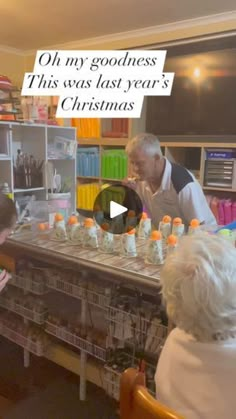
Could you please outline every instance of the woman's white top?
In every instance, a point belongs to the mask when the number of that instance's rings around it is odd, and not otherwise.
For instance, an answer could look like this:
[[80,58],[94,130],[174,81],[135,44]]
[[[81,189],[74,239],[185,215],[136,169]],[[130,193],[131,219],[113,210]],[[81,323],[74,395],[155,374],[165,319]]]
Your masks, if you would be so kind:
[[178,413],[183,415],[187,419],[236,419],[236,339],[231,339],[224,341],[216,341],[209,343],[204,343],[196,341],[192,336],[177,328],[175,328],[170,334],[167,339],[163,349],[158,363],[155,377],[156,389],[156,397],[162,403],[173,409]]

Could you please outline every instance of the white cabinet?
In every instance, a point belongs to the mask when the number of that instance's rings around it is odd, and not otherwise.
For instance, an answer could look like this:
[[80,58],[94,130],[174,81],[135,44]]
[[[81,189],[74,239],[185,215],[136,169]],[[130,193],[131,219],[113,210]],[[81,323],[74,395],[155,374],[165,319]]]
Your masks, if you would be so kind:
[[[76,149],[77,145],[76,134],[76,130],[70,127],[66,128],[57,126],[53,126],[33,124],[25,124],[10,122],[0,122],[0,184],[7,182],[11,190],[14,199],[20,196],[35,194],[37,200],[48,200],[50,189],[48,182],[47,169],[49,164],[53,170],[53,174],[57,173],[61,175],[61,179],[62,187],[69,186],[71,191],[71,203],[73,212],[76,208]],[[23,169],[16,171],[17,161],[17,155],[21,152],[28,159],[27,163],[32,168],[28,171]]]

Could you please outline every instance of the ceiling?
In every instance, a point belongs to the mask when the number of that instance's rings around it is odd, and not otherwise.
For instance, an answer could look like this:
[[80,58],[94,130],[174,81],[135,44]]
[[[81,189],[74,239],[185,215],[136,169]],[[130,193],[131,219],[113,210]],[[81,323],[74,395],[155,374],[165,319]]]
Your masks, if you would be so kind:
[[1,18],[0,33],[0,42],[1,46],[14,48],[24,51],[51,47],[62,44],[129,31],[181,21],[235,10],[235,0],[136,0],[89,0],[59,0],[55,1],[41,0],[0,0],[0,14]]

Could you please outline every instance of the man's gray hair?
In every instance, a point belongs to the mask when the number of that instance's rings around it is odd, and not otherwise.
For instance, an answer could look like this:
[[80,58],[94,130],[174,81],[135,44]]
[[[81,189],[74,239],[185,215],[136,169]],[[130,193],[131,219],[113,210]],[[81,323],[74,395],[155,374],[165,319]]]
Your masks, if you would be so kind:
[[218,336],[224,339],[228,338],[236,333],[236,249],[227,239],[214,235],[210,235],[206,233],[202,233],[191,236],[185,236],[180,241],[179,247],[170,255],[166,259],[165,264],[161,272],[161,277],[162,293],[167,306],[167,311],[169,318],[173,321],[176,326],[195,337],[198,341],[212,341]]
[[147,133],[140,133],[129,141],[126,147],[126,151],[129,156],[131,154],[137,150],[141,150],[146,154],[150,156],[154,156],[157,155],[162,156],[162,152],[159,140],[158,139],[155,135]]

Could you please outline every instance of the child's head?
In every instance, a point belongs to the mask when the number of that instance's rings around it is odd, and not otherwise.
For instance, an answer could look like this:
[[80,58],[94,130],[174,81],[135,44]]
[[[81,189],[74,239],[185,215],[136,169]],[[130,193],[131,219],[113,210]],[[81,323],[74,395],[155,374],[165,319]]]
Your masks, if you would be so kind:
[[5,195],[0,193],[0,245],[4,243],[7,238],[14,228],[17,220],[17,213],[15,205],[12,199],[9,198]]

